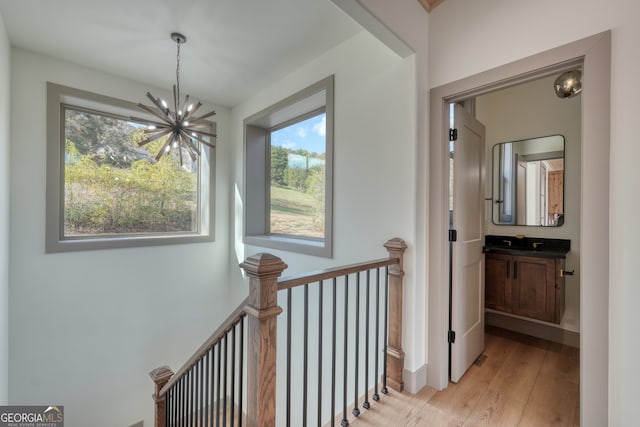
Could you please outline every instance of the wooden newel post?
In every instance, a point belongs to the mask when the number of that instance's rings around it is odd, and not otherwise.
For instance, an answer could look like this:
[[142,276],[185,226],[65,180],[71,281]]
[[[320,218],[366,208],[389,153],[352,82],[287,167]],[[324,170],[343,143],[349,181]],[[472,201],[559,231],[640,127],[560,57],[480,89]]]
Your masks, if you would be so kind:
[[277,334],[276,325],[277,315],[283,311],[277,304],[277,279],[287,267],[281,259],[271,254],[261,253],[248,258],[240,266],[250,278],[249,303],[246,309],[248,316],[248,329],[247,376],[248,385],[247,394],[247,423],[249,427],[275,427],[276,399],[276,346]]
[[387,383],[393,388],[398,391],[403,391],[404,385],[403,381],[404,359],[405,354],[402,348],[403,310],[403,279],[404,275],[403,264],[403,254],[407,247],[406,243],[401,238],[393,238],[385,243],[384,246],[389,253],[389,257],[399,259],[399,263],[389,266],[389,313],[387,356]]
[[155,427],[166,427],[166,395],[160,396],[160,392],[174,374],[174,372],[167,366],[163,366],[153,370],[149,374],[155,384],[155,392],[153,396],[155,403]]

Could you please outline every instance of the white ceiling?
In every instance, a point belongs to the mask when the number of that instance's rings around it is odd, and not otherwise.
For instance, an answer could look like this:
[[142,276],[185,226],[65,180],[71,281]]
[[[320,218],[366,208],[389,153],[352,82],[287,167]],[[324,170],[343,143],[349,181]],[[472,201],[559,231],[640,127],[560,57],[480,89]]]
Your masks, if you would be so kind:
[[283,77],[320,54],[359,32],[363,29],[329,0],[0,0],[0,11],[12,45],[60,58],[155,86],[170,88],[175,83],[176,45],[170,38],[170,32],[182,32],[189,39],[181,48],[181,92],[223,106],[232,107],[248,98],[259,89]]

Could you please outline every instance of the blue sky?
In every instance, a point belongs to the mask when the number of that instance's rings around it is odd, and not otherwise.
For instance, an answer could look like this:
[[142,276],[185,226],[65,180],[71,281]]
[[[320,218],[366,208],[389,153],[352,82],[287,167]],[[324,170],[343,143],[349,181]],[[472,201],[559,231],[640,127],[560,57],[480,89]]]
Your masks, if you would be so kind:
[[302,149],[320,154],[325,153],[326,149],[325,140],[326,120],[326,116],[323,112],[323,114],[307,119],[285,128],[273,132],[271,136],[271,146],[279,146],[293,150]]

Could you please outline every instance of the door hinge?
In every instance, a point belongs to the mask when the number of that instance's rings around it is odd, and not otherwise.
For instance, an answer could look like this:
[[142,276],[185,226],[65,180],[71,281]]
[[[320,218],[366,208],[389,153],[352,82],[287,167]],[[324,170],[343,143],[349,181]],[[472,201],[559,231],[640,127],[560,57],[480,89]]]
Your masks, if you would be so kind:
[[449,141],[456,141],[458,138],[458,130],[454,128],[450,128],[449,131]]
[[455,331],[451,330],[449,330],[448,333],[448,343],[453,344],[451,343],[455,343],[455,338],[456,336]]
[[453,229],[450,229],[449,232],[449,242],[456,242],[457,240],[457,230]]

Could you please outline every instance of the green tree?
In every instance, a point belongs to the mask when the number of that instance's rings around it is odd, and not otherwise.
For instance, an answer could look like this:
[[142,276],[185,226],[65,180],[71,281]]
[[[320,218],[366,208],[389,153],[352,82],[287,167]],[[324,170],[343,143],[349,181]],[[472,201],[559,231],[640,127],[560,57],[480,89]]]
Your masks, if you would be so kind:
[[288,153],[285,148],[276,146],[271,146],[271,183],[275,185],[281,185],[281,186],[286,184],[286,171],[288,168]]
[[84,155],[94,154],[93,160],[99,164],[106,164],[118,167],[129,167],[133,161],[148,157],[148,153],[138,147],[133,135],[142,130],[135,127],[125,120],[75,110],[67,109],[65,113],[65,138],[73,142],[79,153]]
[[315,166],[310,169],[307,181],[307,185],[306,192],[314,198],[316,202],[314,210],[314,219],[313,221],[314,225],[318,231],[324,232],[325,202],[325,166]]
[[308,170],[304,168],[287,168],[286,173],[286,184],[290,187],[297,190],[305,192],[307,188]]

